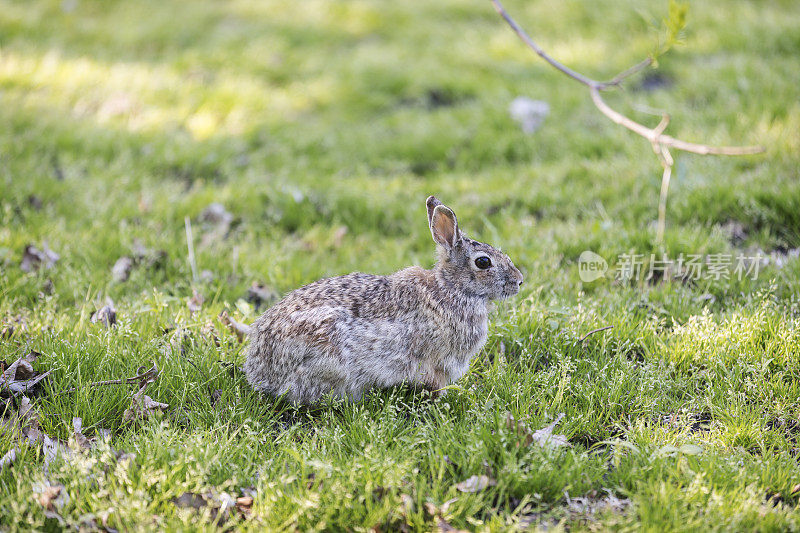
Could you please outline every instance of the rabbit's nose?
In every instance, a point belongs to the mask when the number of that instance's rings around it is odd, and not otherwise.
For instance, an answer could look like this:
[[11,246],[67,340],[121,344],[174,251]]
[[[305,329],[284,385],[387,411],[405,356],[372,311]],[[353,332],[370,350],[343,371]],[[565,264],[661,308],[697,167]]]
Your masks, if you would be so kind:
[[524,279],[520,271],[515,267],[513,267],[513,272],[515,275],[517,283],[521,286],[523,283]]

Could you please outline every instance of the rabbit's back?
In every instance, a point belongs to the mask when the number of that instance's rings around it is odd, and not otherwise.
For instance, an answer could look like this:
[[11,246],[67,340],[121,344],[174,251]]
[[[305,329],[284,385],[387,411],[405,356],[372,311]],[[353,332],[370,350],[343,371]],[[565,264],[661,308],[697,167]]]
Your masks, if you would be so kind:
[[[373,387],[386,387],[405,381],[451,382],[465,372],[470,358],[485,340],[485,306],[470,306],[468,302],[455,302],[440,285],[431,271],[413,267],[387,277],[358,273],[320,280],[295,290],[270,309],[254,324],[249,353],[245,368],[249,381],[258,389],[278,395],[285,394],[293,401],[311,402],[331,390],[337,395],[359,399],[363,390]],[[469,319],[470,309],[483,315],[482,320]],[[453,312],[461,316],[454,327]]]

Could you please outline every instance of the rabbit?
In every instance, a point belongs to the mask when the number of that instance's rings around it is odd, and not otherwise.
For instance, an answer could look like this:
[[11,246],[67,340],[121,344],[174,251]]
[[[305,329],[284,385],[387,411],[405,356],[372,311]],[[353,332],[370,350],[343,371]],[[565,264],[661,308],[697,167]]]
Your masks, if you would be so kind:
[[431,271],[414,265],[387,276],[357,273],[322,279],[292,291],[255,321],[250,328],[250,343],[244,369],[248,381],[256,390],[285,398],[296,404],[311,404],[328,394],[358,402],[368,389],[389,387],[404,383],[436,393],[466,374],[472,359],[487,341],[489,302],[518,294],[524,278],[506,254],[491,246],[468,238],[459,228],[455,212],[430,195],[426,202],[428,222],[437,250],[438,261]]

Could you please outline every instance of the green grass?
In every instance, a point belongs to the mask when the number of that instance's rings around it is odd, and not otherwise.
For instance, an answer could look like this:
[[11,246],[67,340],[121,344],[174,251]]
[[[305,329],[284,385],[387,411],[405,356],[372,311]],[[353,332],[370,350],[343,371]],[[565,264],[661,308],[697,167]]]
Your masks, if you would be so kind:
[[[497,531],[557,524],[569,530],[800,530],[798,449],[800,406],[800,260],[762,268],[757,278],[626,284],[606,278],[584,285],[578,276],[578,256],[589,248],[614,263],[621,253],[745,254],[800,247],[800,90],[797,85],[800,9],[795,1],[692,3],[683,45],[659,60],[665,87],[641,90],[641,76],[607,100],[640,121],[656,122],[641,106],[667,110],[673,118],[669,133],[696,142],[767,145],[765,156],[731,158],[678,155],[668,205],[666,243],[654,243],[660,168],[647,143],[600,116],[582,87],[553,70],[524,48],[486,1],[137,2],[1,1],[0,6],[0,321],[23,317],[28,328],[0,341],[0,358],[10,362],[33,348],[43,354],[35,366],[53,373],[33,402],[45,432],[66,440],[78,415],[90,437],[98,427],[112,430],[110,442],[44,468],[39,446],[22,445],[17,462],[0,473],[0,530],[83,526],[91,519],[121,530],[212,530],[218,526],[208,510],[180,509],[171,500],[187,491],[254,495],[252,518],[231,518],[227,525],[254,530],[433,530],[438,522],[424,507],[457,498],[442,517],[456,528]],[[245,350],[214,319],[223,308],[245,323],[259,312],[243,298],[255,280],[281,293],[318,278],[355,271],[388,273],[411,264],[430,265],[434,255],[422,204],[433,193],[454,208],[465,231],[503,248],[527,276],[523,292],[492,314],[489,341],[468,373],[441,401],[401,389],[369,393],[362,403],[332,402],[302,410],[256,395],[227,363],[242,364]],[[553,2],[508,0],[506,8],[557,58],[592,77],[607,78],[645,56],[656,40],[652,24],[666,13],[666,1]],[[162,372],[147,393],[171,408],[133,427],[122,423],[133,387],[113,386],[58,393],[90,382],[130,376],[154,360]],[[565,412],[557,431],[570,439],[569,448],[526,447],[505,421],[508,412],[534,430]],[[519,94],[548,101],[552,109],[541,130],[526,136],[508,116],[508,104]],[[114,282],[110,267],[137,244],[167,252],[165,261],[136,266],[127,282]],[[569,511],[567,499],[607,492],[631,501],[624,513],[606,511],[590,516]],[[27,274],[18,268],[25,245],[46,243],[62,257],[52,269]],[[221,202],[235,217],[227,237],[212,240],[198,215],[211,202]],[[46,481],[63,484],[70,500],[57,510],[64,521],[46,517],[35,496]],[[117,305],[118,326],[108,330],[89,321],[107,297]],[[498,482],[480,493],[459,493],[454,484],[484,473]],[[191,218],[200,279],[193,283],[183,223]],[[206,297],[202,310],[192,315],[185,304],[195,288]],[[203,329],[209,322],[218,330],[219,347]],[[578,342],[587,331],[606,325],[615,327]],[[2,434],[0,456],[17,444]],[[730,238],[731,222],[741,225],[743,238]]]

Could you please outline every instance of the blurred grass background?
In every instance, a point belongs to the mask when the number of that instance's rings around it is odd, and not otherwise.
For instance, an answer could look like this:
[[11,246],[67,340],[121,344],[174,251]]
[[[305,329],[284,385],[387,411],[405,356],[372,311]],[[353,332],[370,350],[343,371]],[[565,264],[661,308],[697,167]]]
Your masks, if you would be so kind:
[[[639,121],[658,122],[646,109],[665,110],[673,116],[669,134],[709,144],[763,144],[769,150],[762,156],[731,158],[678,154],[668,204],[666,254],[777,254],[787,261],[763,267],[757,280],[702,280],[697,283],[580,283],[576,259],[587,248],[614,262],[621,253],[661,253],[654,240],[661,169],[647,142],[610,122],[595,109],[583,87],[552,69],[521,44],[486,1],[66,1],[0,1],[0,319],[24,318],[28,329],[0,342],[8,362],[30,347],[43,351],[42,366],[55,369],[47,391],[131,374],[154,358],[163,371],[154,397],[174,407],[164,420],[136,432],[121,423],[128,391],[118,389],[38,399],[46,429],[65,437],[72,416],[115,431],[115,446],[141,451],[132,480],[108,479],[119,490],[72,502],[63,513],[79,524],[80,515],[115,506],[117,524],[149,528],[210,527],[208,518],[176,514],[166,504],[173,493],[210,486],[233,491],[256,485],[256,506],[269,528],[433,527],[421,506],[428,498],[441,502],[454,495],[452,485],[491,463],[499,485],[451,506],[452,520],[458,527],[508,529],[533,512],[581,527],[646,524],[656,528],[797,526],[795,437],[764,422],[797,415],[799,263],[785,254],[800,246],[800,88],[800,9],[795,1],[692,2],[683,44],[607,100]],[[200,329],[224,308],[246,323],[260,311],[244,297],[254,281],[280,294],[323,276],[359,271],[388,273],[411,264],[431,265],[433,254],[422,203],[430,193],[452,206],[470,235],[502,247],[526,275],[525,292],[494,315],[491,339],[462,388],[441,404],[379,392],[363,406],[341,406],[315,420],[273,426],[283,407],[256,397],[216,361],[243,361],[241,347],[226,337],[221,348],[201,339]],[[652,51],[667,7],[664,1],[507,1],[508,9],[550,54],[578,71],[605,80]],[[561,456],[518,451],[503,432],[503,411],[542,426],[558,411],[567,411],[565,432],[576,448]],[[33,447],[27,461],[1,474],[0,524],[44,524],[43,512],[25,495],[39,469]],[[563,492],[599,490],[608,485],[634,502],[633,511],[587,523],[563,515]],[[652,450],[677,439],[700,441],[711,451],[700,457],[617,457],[611,475],[592,445],[615,436]],[[540,130],[529,136],[509,117],[508,106],[517,95],[547,101],[551,110]],[[652,421],[680,410],[713,415],[712,431],[674,433]],[[62,256],[53,268],[26,273],[19,266],[26,244],[47,245]],[[113,281],[112,265],[142,247],[167,254],[164,259],[136,266],[126,282]],[[268,480],[316,469],[333,488],[301,484],[283,492]],[[233,217],[228,233],[216,236],[200,214],[212,202],[220,202]],[[109,297],[117,306],[119,327],[105,332],[88,320]],[[173,324],[199,338],[178,352],[161,331]],[[192,220],[200,279],[193,282],[183,221]],[[584,351],[573,342],[584,331],[607,324],[616,326]],[[185,306],[194,288],[206,297],[202,311],[192,315]],[[412,494],[418,507],[402,517],[395,510],[402,494]],[[60,481],[80,491],[84,481],[66,464]],[[377,483],[392,487],[377,501],[357,499]],[[786,503],[767,508],[763,494],[780,492]],[[222,408],[209,404],[212,390],[222,390]],[[174,464],[213,465],[181,473]],[[442,464],[441,455],[463,460]]]

